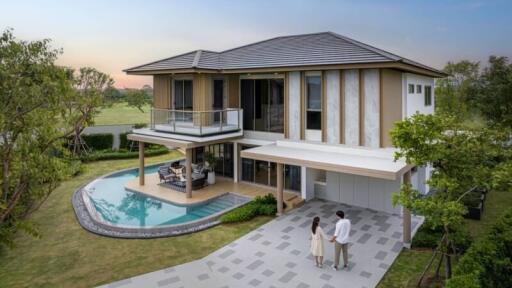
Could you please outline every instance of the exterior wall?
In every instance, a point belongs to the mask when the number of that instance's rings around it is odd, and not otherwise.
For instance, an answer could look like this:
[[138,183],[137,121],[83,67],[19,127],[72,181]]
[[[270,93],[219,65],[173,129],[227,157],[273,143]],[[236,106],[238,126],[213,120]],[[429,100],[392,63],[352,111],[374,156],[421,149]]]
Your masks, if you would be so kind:
[[301,72],[289,72],[287,78],[289,83],[286,83],[288,91],[288,113],[284,113],[288,115],[288,138],[292,140],[301,140],[301,76]]
[[369,69],[363,70],[364,96],[363,95],[364,102],[364,122],[359,124],[364,126],[364,146],[375,148],[380,147],[380,80],[379,69]]
[[382,104],[381,126],[382,130],[381,139],[381,143],[383,147],[391,147],[391,141],[389,133],[395,122],[402,120],[402,72],[389,69],[381,69],[381,96]]
[[[434,84],[434,78],[408,73],[404,73],[403,76],[404,85],[405,103],[405,112],[403,115],[406,117],[412,116],[417,112],[423,114],[433,114],[435,105]],[[428,106],[425,106],[424,99],[424,86],[426,85],[432,87],[432,105]],[[422,85],[422,93],[417,93],[415,88],[415,93],[408,93],[408,84]]]
[[340,118],[340,73],[339,69],[325,72],[326,92],[326,105],[323,107],[326,107],[326,128],[325,126],[326,139],[325,137],[327,143],[336,144],[340,143],[340,127],[341,123]]
[[227,79],[228,79],[228,91],[227,96],[228,94],[227,108],[240,108],[240,95],[239,90],[240,92],[239,83],[239,75],[229,75]]
[[153,87],[154,101],[153,106],[156,108],[165,109],[169,109],[171,106],[171,79],[170,75],[153,75]]
[[326,172],[326,189],[325,193],[315,193],[315,196],[322,199],[339,202],[350,205],[367,208],[379,211],[396,214],[400,214],[400,207],[393,207],[391,197],[392,193],[399,191],[401,180],[387,180],[334,172]]
[[360,90],[359,79],[359,70],[345,70],[343,74],[344,80],[343,78],[344,87],[341,88],[344,89],[344,122],[343,120],[345,135],[344,134],[345,144],[355,146],[359,145],[359,133],[360,127],[359,114],[360,110],[359,99]]

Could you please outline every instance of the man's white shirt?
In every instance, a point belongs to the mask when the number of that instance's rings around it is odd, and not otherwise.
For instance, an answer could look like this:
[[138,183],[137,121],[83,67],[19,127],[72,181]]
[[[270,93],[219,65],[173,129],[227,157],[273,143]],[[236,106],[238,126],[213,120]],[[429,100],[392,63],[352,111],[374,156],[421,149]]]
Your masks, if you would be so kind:
[[351,224],[349,220],[347,219],[341,219],[336,223],[336,227],[334,235],[336,237],[336,241],[341,244],[345,244],[349,242],[349,236],[351,228]]

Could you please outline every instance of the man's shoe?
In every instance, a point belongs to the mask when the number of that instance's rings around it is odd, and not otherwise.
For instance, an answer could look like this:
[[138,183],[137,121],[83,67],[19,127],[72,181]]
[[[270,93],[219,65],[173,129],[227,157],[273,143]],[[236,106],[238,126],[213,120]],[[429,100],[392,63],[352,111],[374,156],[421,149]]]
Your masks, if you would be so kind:
[[338,271],[338,267],[333,265],[331,268],[336,271]]

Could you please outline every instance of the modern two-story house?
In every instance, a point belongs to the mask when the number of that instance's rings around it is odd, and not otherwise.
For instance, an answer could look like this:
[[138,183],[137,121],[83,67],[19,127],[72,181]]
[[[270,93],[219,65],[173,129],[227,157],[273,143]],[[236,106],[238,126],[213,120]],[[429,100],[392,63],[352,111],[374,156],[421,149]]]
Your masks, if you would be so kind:
[[[416,113],[434,113],[434,79],[446,75],[440,71],[371,46],[331,32],[278,37],[220,52],[198,50],[124,70],[131,75],[152,75],[154,86],[154,106],[151,112],[151,124],[149,128],[135,129],[128,139],[140,142],[141,168],[144,164],[143,143],[155,143],[180,148],[186,153],[187,197],[193,197],[191,173],[191,165],[202,161],[203,151],[210,151],[218,157],[217,174],[235,181],[275,187],[278,202],[282,202],[283,190],[293,192],[306,201],[317,198],[404,215],[404,243],[410,242],[410,213],[392,205],[391,194],[398,191],[402,182],[410,182],[422,192],[429,191],[425,181],[430,175],[429,167],[413,167],[400,160],[394,161],[389,132],[395,122]],[[142,168],[139,185],[146,184]],[[282,204],[277,209],[282,213]]]

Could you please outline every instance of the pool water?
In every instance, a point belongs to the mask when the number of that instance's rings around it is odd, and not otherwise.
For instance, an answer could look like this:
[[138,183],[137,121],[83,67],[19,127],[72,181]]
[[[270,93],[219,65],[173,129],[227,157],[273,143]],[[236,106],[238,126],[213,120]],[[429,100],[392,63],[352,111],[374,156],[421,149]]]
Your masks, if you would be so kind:
[[[127,181],[131,180],[138,176],[138,169],[132,169],[110,175],[93,181],[84,188],[92,205],[104,221],[114,225],[133,227],[154,227],[184,223],[200,219],[220,212],[241,203],[229,195],[225,195],[206,203],[193,206],[179,206],[137,193],[126,190],[124,187]],[[144,169],[146,174],[157,172],[159,165],[154,166],[148,166]]]

